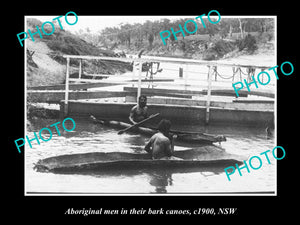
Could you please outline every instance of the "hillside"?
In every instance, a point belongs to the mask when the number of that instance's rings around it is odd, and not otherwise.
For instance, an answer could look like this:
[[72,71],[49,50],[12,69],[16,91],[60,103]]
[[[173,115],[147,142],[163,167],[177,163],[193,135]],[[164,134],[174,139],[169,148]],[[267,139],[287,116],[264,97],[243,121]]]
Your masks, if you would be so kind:
[[[198,25],[196,29],[194,23],[185,23],[196,18],[182,18],[170,17],[170,19],[157,18],[157,20],[141,22],[130,24],[125,22],[115,27],[107,27],[97,34],[82,31],[77,34],[86,40],[104,48],[116,51],[123,51],[127,54],[136,54],[143,49],[145,55],[174,57],[200,59],[203,60],[218,60],[223,59],[229,56],[234,57],[241,54],[250,55],[256,54],[260,51],[274,50],[275,19],[271,17],[267,18],[256,17],[252,18],[223,18],[219,23],[215,24],[210,23],[207,18],[202,19],[206,27]],[[162,31],[170,31],[170,36],[163,41],[160,35]],[[171,31],[174,27],[176,38]],[[185,29],[180,32],[179,25]],[[192,31],[194,32],[187,32],[187,30]]]
[[[89,55],[100,56],[119,57],[117,54],[110,50],[101,49],[85,41],[79,37],[67,31],[60,29],[56,23],[55,26],[55,32],[51,35],[48,36],[44,35],[41,39],[38,34],[34,36],[35,41],[29,40],[31,39],[26,40],[27,66],[27,86],[51,85],[64,83],[65,79],[66,65],[66,59],[61,56],[65,54],[74,55]],[[84,60],[82,64],[83,69],[83,73],[91,73],[110,74],[123,73],[132,70],[132,66],[128,63],[117,61]],[[72,78],[78,76],[78,70],[79,60],[70,60],[71,69],[70,71]],[[27,19],[28,30],[30,29],[34,32],[37,26],[41,27],[42,22],[36,19]],[[46,32],[50,33],[52,31],[47,31],[46,26],[45,27]]]
[[115,42],[109,43],[107,40],[105,46],[115,51],[122,51],[128,54],[136,54],[145,48],[144,55],[171,57],[187,58],[205,60],[218,60],[226,58],[233,58],[242,55],[252,55],[259,54],[262,52],[269,54],[274,53],[274,36],[270,33],[264,33],[252,32],[245,35],[243,39],[239,38],[238,34],[233,34],[231,38],[221,38],[218,34],[210,38],[208,34],[203,34],[187,36],[185,38],[179,37],[178,40],[168,40],[167,45],[163,45],[161,39],[155,39],[151,45],[145,40],[140,45],[133,44],[129,46],[121,43],[115,44]]

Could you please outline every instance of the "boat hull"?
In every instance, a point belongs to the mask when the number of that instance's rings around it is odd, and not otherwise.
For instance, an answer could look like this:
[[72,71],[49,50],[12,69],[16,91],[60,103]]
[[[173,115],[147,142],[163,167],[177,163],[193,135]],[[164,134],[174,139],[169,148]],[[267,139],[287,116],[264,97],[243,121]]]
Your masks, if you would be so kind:
[[244,157],[227,153],[215,146],[209,146],[199,149],[186,150],[173,152],[175,157],[181,158],[181,160],[175,159],[161,159],[153,160],[148,153],[137,153],[115,152],[107,152],[109,153],[98,152],[64,155],[52,157],[40,160],[35,164],[34,168],[39,172],[68,173],[110,171],[121,171],[133,169],[160,169],[158,168],[171,169],[198,168],[209,167],[218,167],[225,168],[237,164],[241,164],[246,158]]
[[[217,142],[221,142],[226,141],[226,137],[222,135],[214,135],[201,133],[193,132],[170,131],[171,135],[175,135],[174,137],[174,141],[175,145],[184,146],[194,147],[198,146],[202,144],[206,145],[207,144],[211,144]],[[123,122],[115,121],[110,120],[108,121],[99,120],[93,117],[93,121],[100,124],[118,129],[123,129],[129,127],[133,125]],[[129,132],[143,134],[147,136],[151,136],[156,133],[157,133],[157,130],[153,128],[141,127],[137,127],[133,129]]]

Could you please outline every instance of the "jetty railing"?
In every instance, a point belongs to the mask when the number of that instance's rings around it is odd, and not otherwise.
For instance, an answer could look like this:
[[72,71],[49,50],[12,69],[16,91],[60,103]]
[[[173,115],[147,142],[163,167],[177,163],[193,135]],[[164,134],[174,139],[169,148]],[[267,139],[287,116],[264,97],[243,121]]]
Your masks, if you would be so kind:
[[[208,61],[189,59],[170,58],[158,57],[136,58],[123,58],[111,57],[97,56],[63,55],[64,58],[66,58],[67,62],[65,89],[64,113],[65,117],[68,113],[69,88],[70,74],[70,59],[79,59],[79,78],[81,78],[82,68],[82,60],[109,60],[127,62],[132,63],[133,69],[132,78],[136,78],[137,74],[137,98],[141,95],[142,85],[142,64],[147,62],[148,63],[158,63],[156,62],[165,63],[173,63],[181,65],[185,65],[186,69],[185,71],[184,84],[185,90],[187,90],[189,77],[187,73],[199,73],[195,71],[189,71],[189,65],[200,65],[208,67],[207,75],[206,108],[206,123],[210,122],[209,121],[209,117],[211,104],[212,86],[213,78],[216,82],[218,77],[229,80],[229,82],[233,83],[236,76],[242,81],[242,73],[247,76],[247,81],[251,82],[251,76],[255,74],[255,70],[265,71],[273,66],[257,66],[246,64],[225,63],[221,63],[217,61]],[[231,67],[232,69],[233,75],[225,78],[218,71],[218,67]],[[179,66],[179,76],[182,77],[183,69]],[[259,94],[253,89],[254,91],[251,90],[251,94]],[[246,68],[246,73],[242,71],[242,68]]]

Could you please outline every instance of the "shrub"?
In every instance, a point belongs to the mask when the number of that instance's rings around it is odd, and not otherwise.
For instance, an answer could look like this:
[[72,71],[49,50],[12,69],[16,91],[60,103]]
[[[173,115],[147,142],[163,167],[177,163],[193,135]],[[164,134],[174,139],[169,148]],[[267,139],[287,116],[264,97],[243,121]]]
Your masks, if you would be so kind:
[[254,37],[250,34],[249,34],[244,38],[242,39],[237,41],[237,45],[240,52],[241,51],[245,49],[250,53],[252,54],[254,51],[258,49],[256,41]]
[[229,52],[233,51],[234,49],[234,45],[232,43],[228,42],[225,41],[221,39],[216,42],[214,47],[212,48],[217,52],[218,56],[222,57],[223,56]]
[[222,57],[227,54],[227,53],[232,51],[235,49],[235,45],[233,43],[220,39],[216,41],[212,44],[213,46],[208,48],[204,53],[203,55],[203,59],[206,60],[215,60]]
[[266,43],[272,40],[273,38],[274,40],[274,33],[272,32],[263,32],[265,33],[261,33],[258,38],[259,38],[259,42],[262,43]]

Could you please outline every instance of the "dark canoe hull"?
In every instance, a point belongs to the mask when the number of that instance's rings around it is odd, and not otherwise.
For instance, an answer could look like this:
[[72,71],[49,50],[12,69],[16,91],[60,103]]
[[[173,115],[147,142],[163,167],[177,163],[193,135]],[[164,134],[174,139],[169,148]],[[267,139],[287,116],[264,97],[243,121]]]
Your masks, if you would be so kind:
[[[172,134],[176,134],[176,135],[175,139],[174,137],[175,145],[182,145],[186,146],[185,142],[189,144],[189,146],[193,146],[201,144],[213,144],[211,143],[226,141],[226,138],[222,135],[213,135],[201,133],[193,132],[171,131]],[[124,129],[129,127],[133,125],[124,122],[116,121],[107,121],[97,120],[99,124],[100,123],[104,125],[118,129]],[[152,128],[142,127],[137,127],[133,129],[129,132],[143,134],[147,136],[151,136],[157,132],[157,130]]]
[[[137,153],[115,152],[104,153],[100,152],[87,153],[56,156],[40,160],[35,164],[34,168],[39,172],[70,173],[86,172],[121,171],[133,169],[135,170],[139,169],[156,169],[160,168],[169,169],[197,168],[208,167],[219,167],[222,169],[236,164],[241,164],[246,158],[240,156],[229,154],[215,146],[205,146],[200,149],[196,149],[180,151],[175,151],[174,156],[182,159],[183,160],[169,159],[163,159],[153,160],[149,154],[145,153]],[[212,151],[212,147],[216,148]]]

